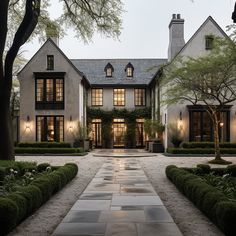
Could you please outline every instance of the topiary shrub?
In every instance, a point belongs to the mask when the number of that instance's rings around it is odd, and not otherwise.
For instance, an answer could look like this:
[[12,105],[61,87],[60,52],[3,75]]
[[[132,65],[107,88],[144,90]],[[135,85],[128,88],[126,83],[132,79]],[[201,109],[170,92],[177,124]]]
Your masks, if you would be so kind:
[[[0,181],[3,181],[5,177],[6,173],[6,168],[2,167],[0,167]],[[0,184],[1,186],[1,182]]]
[[21,222],[25,217],[26,219],[27,213],[27,204],[28,202],[26,198],[25,197],[18,193],[12,193],[7,196],[7,197],[16,203],[16,204],[18,208],[18,210],[17,223]]
[[205,164],[198,164],[197,166],[197,170],[196,170],[198,174],[204,175],[205,174],[209,174],[211,170],[211,167],[209,165]]
[[235,222],[236,216],[236,204],[235,202],[223,201],[224,202],[219,202],[216,207],[216,216],[217,224],[224,233],[228,236],[235,236],[236,234],[236,226]]
[[42,194],[42,201],[43,203],[47,201],[51,196],[52,195],[54,186],[51,184],[49,178],[45,177],[47,176],[43,176],[31,182],[30,185],[35,186],[39,188]]
[[50,164],[48,163],[42,163],[37,166],[37,171],[40,172],[46,171],[47,167],[50,167]]
[[13,200],[6,198],[0,198],[0,235],[3,236],[7,234],[9,232],[16,226],[18,215],[18,208],[16,204]]
[[220,176],[224,176],[222,175],[226,174],[226,168],[212,168],[211,170],[211,174],[212,173],[215,175]]

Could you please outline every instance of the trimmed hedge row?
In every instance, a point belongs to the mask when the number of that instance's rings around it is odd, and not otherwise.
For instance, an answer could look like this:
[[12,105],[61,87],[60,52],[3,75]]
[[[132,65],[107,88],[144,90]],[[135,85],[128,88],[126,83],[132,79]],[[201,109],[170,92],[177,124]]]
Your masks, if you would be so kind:
[[236,203],[228,199],[223,193],[212,186],[206,183],[203,179],[198,176],[191,173],[183,169],[177,167],[173,165],[166,167],[166,175],[186,197],[187,197],[206,215],[226,234],[224,235],[231,236],[236,235],[236,226],[235,222],[236,216]]
[[[183,142],[182,145],[183,148],[205,148],[209,149],[214,148],[214,142]],[[236,150],[236,143],[224,142],[225,143],[220,143],[220,147],[223,148],[229,148],[227,149],[235,148]]]
[[25,147],[27,148],[16,147],[15,149],[15,153],[18,154],[66,154],[75,153],[73,154],[79,153],[83,153],[84,151],[84,149],[82,148],[37,148]]
[[[214,154],[215,152],[214,148],[168,148],[167,151],[167,153],[176,154]],[[236,154],[236,148],[220,148],[221,154]]]
[[21,142],[23,143],[19,143],[18,142],[17,147],[21,147],[28,148],[28,147],[35,148],[70,148],[71,146],[71,144],[70,143],[60,142]]
[[0,197],[0,234],[1,236],[5,235],[9,232],[19,223],[37,209],[51,197],[55,193],[63,187],[77,175],[78,169],[77,164],[70,163],[61,167],[54,171],[36,179],[29,184],[28,186],[24,187],[17,187],[14,192],[10,194],[5,197]]

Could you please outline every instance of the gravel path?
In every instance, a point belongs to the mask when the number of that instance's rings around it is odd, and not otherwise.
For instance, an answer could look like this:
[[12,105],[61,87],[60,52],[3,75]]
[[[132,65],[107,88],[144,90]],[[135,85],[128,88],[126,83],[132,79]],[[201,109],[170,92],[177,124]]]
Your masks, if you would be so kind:
[[[48,162],[54,165],[62,165],[69,162],[73,162],[78,164],[79,170],[77,175],[74,180],[53,197],[50,200],[31,216],[21,223],[9,236],[49,236],[64,217],[83,191],[104,162],[105,158],[103,157],[93,157],[91,153],[86,156],[81,157],[65,156],[35,156],[37,157],[25,156],[17,157],[16,160],[35,161],[39,163]],[[162,155],[157,155],[154,157],[149,157],[137,158],[144,169],[152,184],[184,236],[222,236],[223,234],[186,198],[185,198],[165,176],[165,168],[167,165],[174,164],[180,166],[194,166],[200,163],[205,163],[212,158],[196,157],[166,157]],[[236,158],[224,158],[232,161],[236,165]]]

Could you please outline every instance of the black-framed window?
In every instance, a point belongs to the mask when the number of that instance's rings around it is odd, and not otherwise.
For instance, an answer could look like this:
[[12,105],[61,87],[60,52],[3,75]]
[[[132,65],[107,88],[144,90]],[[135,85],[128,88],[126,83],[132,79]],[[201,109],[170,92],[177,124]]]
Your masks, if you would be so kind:
[[[189,113],[189,140],[195,142],[214,141],[214,134],[213,125],[210,116],[206,110],[202,109],[196,109],[195,110],[193,106],[190,106]],[[221,121],[219,125],[219,137],[221,142],[226,142],[230,141],[230,110],[225,110],[221,112],[220,112],[219,116]]]
[[63,142],[64,140],[64,117],[62,116],[36,116],[36,141],[41,142]]
[[95,88],[97,89],[91,89],[91,105],[94,106],[102,106],[103,104],[103,89],[99,88]]
[[64,73],[59,73],[61,74],[55,73],[49,73],[51,74],[43,73],[35,73],[35,94],[36,92],[35,101],[35,108],[38,109],[64,109]]
[[104,70],[106,74],[106,77],[112,77],[112,75],[114,71],[114,70],[113,66],[109,63],[105,66]]
[[117,88],[118,89],[113,89],[113,105],[116,106],[125,106],[125,89]]
[[146,104],[146,89],[140,88],[136,88],[138,89],[134,89],[134,100],[135,106],[145,106]]
[[213,49],[214,37],[212,35],[209,35],[205,36],[205,49],[208,50],[212,50]]
[[52,55],[47,55],[47,70],[54,70],[54,56]]
[[128,63],[125,68],[125,70],[128,78],[129,77],[133,77],[133,73],[134,69],[133,65],[130,63]]

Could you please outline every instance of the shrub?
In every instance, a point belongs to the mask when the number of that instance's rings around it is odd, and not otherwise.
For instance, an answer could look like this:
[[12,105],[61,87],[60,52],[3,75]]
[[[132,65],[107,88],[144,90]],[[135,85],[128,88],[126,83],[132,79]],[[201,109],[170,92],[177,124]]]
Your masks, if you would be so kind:
[[[214,142],[184,142],[182,145],[183,148],[191,149],[192,148],[205,148],[209,149],[210,148],[214,148]],[[225,143],[220,143],[220,148],[227,148],[231,149],[232,148],[236,148],[236,143],[224,142]]]
[[18,193],[12,193],[7,196],[7,197],[16,203],[16,204],[18,208],[18,210],[17,223],[21,222],[27,215],[27,206],[28,208],[27,204],[28,202],[26,198],[25,197]]
[[[182,192],[203,212],[214,222],[218,225],[225,234],[231,236],[235,235],[236,231],[236,226],[235,222],[236,214],[236,203],[228,198],[223,192],[208,184],[201,178],[188,172],[189,171],[177,167],[172,165],[166,168],[166,174],[169,179],[175,184],[178,189]],[[197,167],[209,171],[208,167],[201,165]],[[214,172],[214,169],[210,170]]]
[[236,165],[230,165],[226,168],[226,172],[231,175],[231,176],[236,177]]
[[[4,181],[3,180],[6,174],[6,168],[2,167],[0,167],[0,181]],[[1,184],[0,183],[0,185],[1,185]]]
[[226,168],[212,168],[211,170],[211,174],[212,173],[215,175],[220,176],[224,176],[222,175],[226,174]]
[[[167,151],[167,153],[176,154],[214,154],[215,152],[214,148],[168,148]],[[221,148],[220,150],[222,154],[236,154],[236,148]]]
[[46,171],[46,168],[50,166],[50,164],[48,163],[42,163],[37,166],[37,171],[40,172]]
[[80,154],[81,150],[80,148],[35,148],[29,147],[21,148],[17,147],[19,148],[15,148],[15,153],[20,154],[68,154],[73,153],[75,154],[79,152]]
[[199,173],[204,175],[205,174],[209,174],[211,170],[211,167],[209,165],[205,164],[198,164],[197,167]]
[[71,147],[70,143],[60,142],[32,142],[28,143],[30,142],[26,142],[24,143],[18,143],[17,147],[31,148],[29,147],[34,148],[69,148]]
[[6,235],[9,232],[16,226],[18,215],[18,208],[15,202],[10,199],[6,198],[0,198],[0,235],[2,236]]
[[236,204],[235,202],[223,201],[221,202],[219,202],[216,207],[216,216],[217,224],[222,231],[228,236],[232,236],[236,235],[236,226],[235,222],[236,216]]
[[30,185],[35,186],[39,188],[42,194],[42,201],[43,203],[47,201],[51,196],[53,192],[53,187],[51,183],[50,182],[49,178],[45,176],[43,176],[39,178],[33,181],[32,181]]

